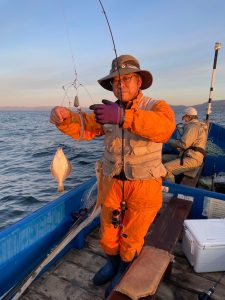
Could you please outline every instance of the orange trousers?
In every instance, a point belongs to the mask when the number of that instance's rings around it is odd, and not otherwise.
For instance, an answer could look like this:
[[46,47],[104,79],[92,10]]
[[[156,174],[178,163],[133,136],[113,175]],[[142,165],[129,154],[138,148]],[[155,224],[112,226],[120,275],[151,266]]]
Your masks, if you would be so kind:
[[[111,255],[115,255],[119,254],[122,260],[129,262],[132,261],[135,255],[140,253],[144,243],[144,238],[159,209],[162,207],[162,179],[159,179],[124,181],[124,197],[127,207],[124,218],[123,225],[116,228],[115,229],[112,223],[112,211],[116,209],[120,210],[120,205],[122,198],[122,181],[114,178],[107,184],[103,183],[103,190],[104,200],[102,205],[101,218],[101,224],[100,245],[106,254]],[[126,234],[127,238],[122,236],[122,232]]]

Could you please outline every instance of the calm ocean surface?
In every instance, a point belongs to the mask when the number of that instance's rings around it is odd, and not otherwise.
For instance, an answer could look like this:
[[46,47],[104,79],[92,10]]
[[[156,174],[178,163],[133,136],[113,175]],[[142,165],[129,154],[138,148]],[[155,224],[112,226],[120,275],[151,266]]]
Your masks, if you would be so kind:
[[[57,191],[57,182],[53,178],[50,171],[50,165],[56,150],[58,146],[62,146],[65,153],[73,166],[72,174],[65,180],[65,192],[66,192],[95,175],[95,161],[101,156],[103,149],[102,138],[91,141],[83,142],[79,142],[72,139],[59,132],[55,127],[49,123],[49,116],[50,112],[30,111],[0,111],[0,217],[0,229],[14,223],[28,214],[61,195]],[[225,126],[225,124],[221,117],[221,112],[215,112],[211,119]],[[176,109],[177,122],[180,122],[181,111]]]

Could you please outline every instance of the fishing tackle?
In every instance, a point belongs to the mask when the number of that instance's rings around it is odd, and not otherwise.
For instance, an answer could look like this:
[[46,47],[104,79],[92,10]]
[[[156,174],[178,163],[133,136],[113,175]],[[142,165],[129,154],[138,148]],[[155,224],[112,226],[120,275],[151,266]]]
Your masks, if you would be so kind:
[[79,141],[83,138],[84,130],[84,122],[83,117],[82,110],[80,106],[78,95],[78,89],[81,85],[83,88],[83,85],[79,82],[77,78],[77,73],[75,69],[75,74],[76,78],[75,79],[72,83],[67,83],[69,84],[65,85],[62,87],[65,92],[64,99],[63,97],[62,104],[63,104],[65,98],[68,97],[69,107],[70,111],[72,109],[71,105],[71,101],[69,97],[68,96],[68,90],[72,87],[76,90],[73,102],[73,106],[75,107],[77,112],[80,119],[81,128],[81,132],[80,136],[78,140]]
[[[113,49],[115,54],[116,62],[119,78],[120,89],[122,89],[121,82],[121,77],[120,70],[118,62],[118,57],[115,43],[111,28],[108,18],[101,0],[99,0],[100,5],[104,14],[107,24],[110,34],[113,45]],[[123,221],[126,209],[126,203],[124,199],[124,180],[122,180],[122,191],[121,210],[121,222],[119,223],[123,224]],[[121,162],[122,168],[121,173],[124,174],[124,169],[125,165],[124,156],[125,156],[124,151],[124,146],[125,148],[124,141],[124,130],[125,129],[121,128],[122,132],[121,139],[122,143],[121,152]],[[122,108],[123,107],[122,96],[122,94],[119,100],[119,104]]]
[[77,94],[74,99],[74,107],[78,108],[80,106],[79,103],[79,99]]
[[[94,104],[93,98],[85,86],[78,80],[78,76],[75,63],[75,59],[73,54],[71,41],[67,24],[66,16],[64,10],[62,10],[64,19],[65,26],[67,37],[68,42],[72,59],[74,74],[75,77],[73,81],[67,84],[63,85],[64,95],[61,105],[63,105],[65,98],[68,98],[69,107],[70,111],[74,106],[76,110],[80,119],[81,129],[80,137],[79,137],[78,141],[82,139],[83,138],[84,130],[84,123],[82,109],[81,110],[78,94],[78,89],[83,88],[89,97],[92,103]],[[75,95],[73,98],[73,106],[71,103],[71,98],[68,94],[68,93],[71,88],[75,89]]]

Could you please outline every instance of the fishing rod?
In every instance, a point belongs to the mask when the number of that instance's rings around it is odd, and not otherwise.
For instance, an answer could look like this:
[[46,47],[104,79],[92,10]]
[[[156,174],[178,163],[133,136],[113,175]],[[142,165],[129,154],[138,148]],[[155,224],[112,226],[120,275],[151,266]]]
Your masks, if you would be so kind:
[[222,273],[218,280],[215,283],[211,288],[209,288],[208,292],[202,292],[198,294],[198,299],[201,300],[208,300],[212,299],[211,296],[215,291],[216,287],[221,281],[223,277],[225,274],[225,273]]
[[[210,115],[212,111],[211,107],[212,99],[212,94],[214,90],[214,85],[216,74],[217,61],[218,57],[218,53],[221,48],[221,44],[220,42],[216,42],[214,48],[215,52],[214,57],[213,67],[211,80],[209,96],[208,105],[206,114],[206,118],[205,120],[208,125],[209,125],[209,115]],[[211,296],[215,291],[216,287],[221,281],[222,279],[225,275],[225,273],[222,273],[221,277],[217,280],[213,286],[209,288],[208,292],[203,292],[198,294],[198,299],[201,300],[208,300],[212,299]],[[214,182],[214,180],[215,172],[214,175],[212,177],[212,183]],[[212,184],[212,188],[213,188],[213,184]],[[209,126],[208,129],[209,131]]]
[[[216,41],[214,48],[215,52],[214,54],[214,58],[212,74],[210,86],[210,90],[209,95],[208,105],[207,109],[205,123],[206,121],[207,127],[207,136],[209,133],[209,117],[212,112],[211,106],[212,102],[212,94],[214,90],[214,85],[216,74],[217,61],[218,57],[218,53],[221,48],[221,43],[217,42]],[[215,171],[214,173],[211,177],[212,181],[212,190],[214,189],[214,185]]]
[[214,47],[215,51],[214,58],[213,68],[211,80],[209,96],[208,105],[206,115],[206,120],[205,120],[208,125],[209,121],[209,115],[210,115],[212,111],[211,109],[212,95],[214,88],[214,84],[216,73],[216,69],[217,63],[218,53],[221,48],[221,43],[217,42],[216,42]]
[[[206,116],[206,123],[209,124],[209,115],[210,115],[212,111],[211,107],[212,97],[212,93],[214,89],[214,85],[216,73],[217,61],[218,57],[218,53],[221,48],[221,43],[217,42],[216,41],[214,48],[215,52],[214,57],[213,67],[211,80],[209,96],[208,105]],[[225,273],[222,273],[220,277],[215,283],[212,287],[209,288],[207,292],[202,292],[198,294],[198,299],[201,300],[208,300],[212,299],[211,296],[214,293],[217,286],[225,275]],[[212,176],[212,190],[214,189],[213,187],[214,183],[215,171],[214,174]],[[214,163],[214,167],[215,169],[215,165]]]
[[[115,43],[113,35],[109,21],[105,10],[101,0],[98,0],[102,9],[103,13],[105,17],[110,34],[113,45],[113,49],[115,54],[116,62],[116,67],[118,72],[119,78],[120,91],[122,91],[121,79],[121,75],[118,61],[118,57]],[[122,167],[121,171],[123,175],[124,177],[125,175],[125,171],[124,173],[125,166],[124,155],[125,157],[124,148],[124,130],[125,129],[121,128],[122,132],[121,141],[122,145],[121,150],[121,161]],[[121,224],[123,227],[123,221],[126,209],[126,203],[124,199],[124,189],[125,187],[124,180],[122,180],[122,191],[121,210]],[[119,102],[120,107],[123,107],[122,94],[123,93],[120,93],[120,97]],[[117,210],[113,212],[116,213],[118,217],[119,215]],[[115,216],[113,214],[112,218],[113,220]]]

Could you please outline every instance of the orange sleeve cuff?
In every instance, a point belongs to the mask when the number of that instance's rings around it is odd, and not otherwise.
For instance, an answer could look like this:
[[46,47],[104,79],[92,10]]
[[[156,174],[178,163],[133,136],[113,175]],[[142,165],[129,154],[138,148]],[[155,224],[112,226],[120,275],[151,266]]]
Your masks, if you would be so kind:
[[[95,121],[94,117],[94,113],[86,114],[83,111],[79,117],[79,114],[74,112],[70,112],[70,116],[61,123],[61,124],[57,125],[58,129],[65,134],[69,135],[70,136],[75,139],[89,140],[102,135],[104,134],[103,129],[103,127]],[[82,133],[82,130],[81,117],[83,121],[84,130]]]

